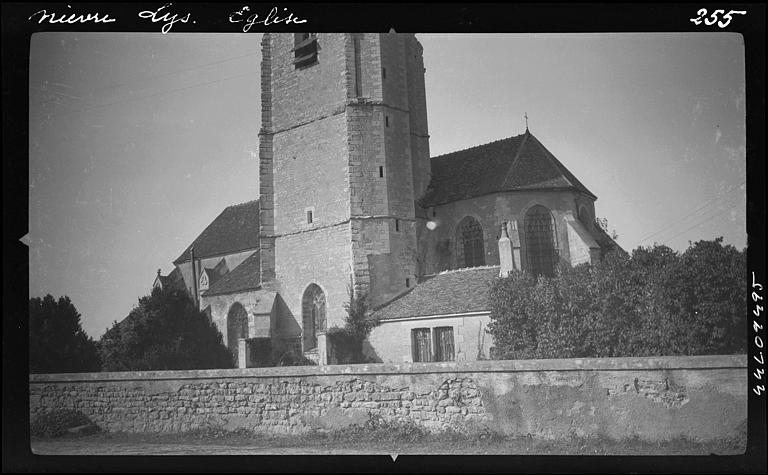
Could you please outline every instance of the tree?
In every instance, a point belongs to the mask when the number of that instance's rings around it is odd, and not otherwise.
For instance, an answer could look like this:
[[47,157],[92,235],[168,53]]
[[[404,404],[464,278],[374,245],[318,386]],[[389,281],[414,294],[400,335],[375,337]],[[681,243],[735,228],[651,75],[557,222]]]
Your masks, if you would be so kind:
[[377,326],[379,322],[369,314],[369,296],[364,292],[355,291],[351,281],[347,288],[349,299],[343,306],[346,311],[345,324],[343,328],[330,328],[327,334],[340,363],[366,363],[366,357],[363,351],[363,345],[373,328]]
[[100,347],[104,371],[179,370],[225,368],[233,367],[232,355],[225,345],[221,334],[205,313],[199,310],[191,299],[183,290],[154,288],[150,296],[141,297],[138,304],[123,321],[115,323],[101,338]]
[[31,373],[59,373],[99,371],[100,363],[96,343],[84,331],[81,326],[81,316],[67,296],[62,296],[57,301],[49,294],[42,298],[31,298],[29,302],[29,325],[30,337],[29,367]]

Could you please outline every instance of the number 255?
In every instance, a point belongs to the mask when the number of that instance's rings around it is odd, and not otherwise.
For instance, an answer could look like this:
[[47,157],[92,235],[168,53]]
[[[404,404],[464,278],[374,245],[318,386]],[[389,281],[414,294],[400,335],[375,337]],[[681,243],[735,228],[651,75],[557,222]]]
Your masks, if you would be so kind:
[[[746,15],[747,11],[737,11],[731,10],[727,13],[721,9],[714,10],[711,14],[707,16],[707,9],[703,8],[697,11],[697,17],[689,19],[693,24],[699,25],[703,22],[705,25],[710,26],[716,23],[720,28],[724,28],[729,25],[732,19],[732,15],[737,14],[742,15]],[[722,20],[717,17],[722,14]],[[726,20],[724,24],[723,20]]]

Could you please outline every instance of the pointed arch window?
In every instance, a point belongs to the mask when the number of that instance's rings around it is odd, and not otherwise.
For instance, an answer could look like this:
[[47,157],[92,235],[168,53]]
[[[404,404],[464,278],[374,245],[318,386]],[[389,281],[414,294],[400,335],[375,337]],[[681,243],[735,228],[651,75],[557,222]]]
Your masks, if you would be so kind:
[[458,245],[457,254],[459,267],[475,267],[485,265],[485,257],[483,233],[482,227],[478,221],[472,217],[468,216],[463,219],[460,223],[457,230],[457,241]]
[[317,347],[317,334],[326,330],[326,302],[324,293],[320,287],[316,284],[312,284],[305,290],[302,302],[303,339],[304,347],[304,351],[310,350]]
[[524,225],[527,260],[527,267],[529,272],[535,275],[553,276],[558,260],[558,255],[555,237],[554,221],[550,212],[545,206],[535,205],[529,209],[525,216]]

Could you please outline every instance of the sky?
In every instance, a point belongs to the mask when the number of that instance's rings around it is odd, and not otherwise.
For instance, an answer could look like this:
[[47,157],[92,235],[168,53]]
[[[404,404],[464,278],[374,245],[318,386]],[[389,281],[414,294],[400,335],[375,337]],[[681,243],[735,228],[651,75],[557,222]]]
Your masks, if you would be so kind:
[[[29,87],[29,269],[30,297],[68,295],[82,316],[83,329],[97,339],[116,321],[123,319],[149,289],[159,268],[167,275],[174,260],[225,207],[259,198],[258,133],[260,126],[260,34],[35,33],[31,41]],[[719,237],[740,249],[746,246],[746,161],[744,50],[741,35],[729,33],[643,34],[418,34],[424,50],[431,156],[435,156],[524,133],[526,113],[530,131],[597,196],[596,212],[618,235],[618,243],[627,250],[659,243],[683,252],[691,241]]]

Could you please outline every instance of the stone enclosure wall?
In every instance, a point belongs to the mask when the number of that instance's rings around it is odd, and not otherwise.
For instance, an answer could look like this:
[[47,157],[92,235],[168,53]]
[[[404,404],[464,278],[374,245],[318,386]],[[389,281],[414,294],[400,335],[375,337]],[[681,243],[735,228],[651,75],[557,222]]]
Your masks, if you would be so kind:
[[59,407],[82,411],[104,430],[136,432],[179,432],[203,427],[240,428],[275,434],[342,429],[377,416],[390,421],[410,421],[434,431],[449,429],[471,431],[486,428],[508,435],[524,435],[552,439],[573,436],[603,436],[619,439],[637,436],[648,441],[664,440],[684,436],[698,441],[732,437],[747,427],[746,356],[721,356],[497,361],[458,363],[386,364],[310,367],[260,368],[220,370],[34,375],[30,376],[30,418]]

